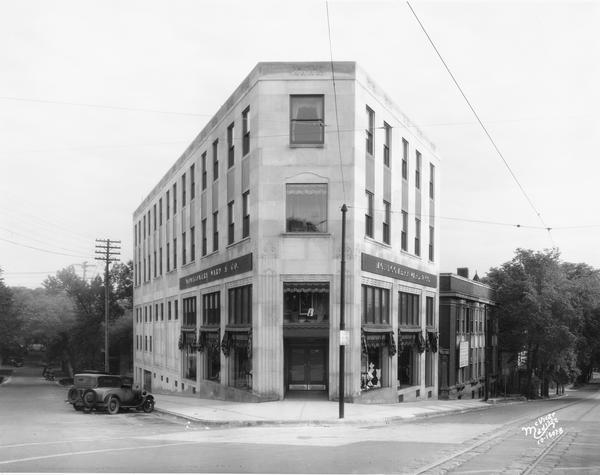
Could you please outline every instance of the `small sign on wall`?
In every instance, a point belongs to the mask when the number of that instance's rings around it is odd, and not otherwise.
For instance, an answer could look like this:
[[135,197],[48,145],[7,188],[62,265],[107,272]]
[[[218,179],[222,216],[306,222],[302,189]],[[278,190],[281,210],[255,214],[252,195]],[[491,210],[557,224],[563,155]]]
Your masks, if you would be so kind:
[[348,346],[350,342],[350,335],[348,330],[340,330],[340,346]]

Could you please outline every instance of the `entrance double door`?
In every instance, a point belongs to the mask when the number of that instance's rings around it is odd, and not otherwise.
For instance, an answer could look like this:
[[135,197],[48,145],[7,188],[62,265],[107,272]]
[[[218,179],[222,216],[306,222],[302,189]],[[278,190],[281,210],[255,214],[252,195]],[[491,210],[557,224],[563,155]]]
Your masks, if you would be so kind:
[[311,340],[307,341],[297,340],[293,340],[289,342],[287,350],[287,374],[288,390],[327,390],[327,340]]

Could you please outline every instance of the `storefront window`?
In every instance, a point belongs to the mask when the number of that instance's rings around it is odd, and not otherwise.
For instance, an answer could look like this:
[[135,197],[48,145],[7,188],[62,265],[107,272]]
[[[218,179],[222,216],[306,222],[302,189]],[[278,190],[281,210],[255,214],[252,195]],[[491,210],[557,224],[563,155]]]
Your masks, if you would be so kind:
[[398,380],[401,388],[402,387],[419,385],[419,363],[420,359],[418,353],[413,346],[403,348],[399,354],[398,369]]
[[368,390],[382,387],[382,359],[383,348],[371,348],[366,353],[362,352],[361,363],[361,390]]
[[327,232],[327,184],[286,184],[286,232]]
[[284,323],[290,323],[319,322],[328,322],[329,318],[329,283],[326,282],[322,283],[283,283],[284,299]]
[[220,292],[215,292],[203,295],[203,317],[202,321],[203,325],[200,331],[200,342],[199,351],[204,352],[204,378],[208,380],[219,382],[221,366],[220,363],[220,314],[221,310],[220,303]]

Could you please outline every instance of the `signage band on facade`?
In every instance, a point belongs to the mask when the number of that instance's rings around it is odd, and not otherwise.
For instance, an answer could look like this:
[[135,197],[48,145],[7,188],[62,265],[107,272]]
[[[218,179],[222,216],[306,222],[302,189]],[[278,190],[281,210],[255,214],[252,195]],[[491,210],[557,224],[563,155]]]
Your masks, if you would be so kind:
[[415,269],[364,253],[361,253],[361,269],[365,271],[417,284],[423,285],[428,287],[437,288],[437,276],[426,272]]
[[185,277],[180,278],[180,290],[188,289],[188,288],[201,285],[213,281],[229,277],[238,274],[244,273],[252,270],[252,253],[228,261],[191,274]]

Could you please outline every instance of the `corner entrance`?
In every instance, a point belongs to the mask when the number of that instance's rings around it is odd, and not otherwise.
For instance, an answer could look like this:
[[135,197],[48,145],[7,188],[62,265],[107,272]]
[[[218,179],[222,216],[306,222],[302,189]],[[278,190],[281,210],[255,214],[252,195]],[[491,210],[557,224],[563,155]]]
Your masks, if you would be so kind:
[[317,391],[322,392],[327,391],[328,373],[328,339],[300,338],[289,338],[284,340],[286,393],[290,391]]

